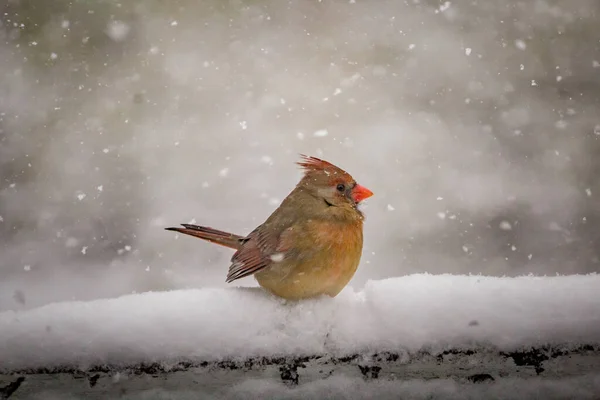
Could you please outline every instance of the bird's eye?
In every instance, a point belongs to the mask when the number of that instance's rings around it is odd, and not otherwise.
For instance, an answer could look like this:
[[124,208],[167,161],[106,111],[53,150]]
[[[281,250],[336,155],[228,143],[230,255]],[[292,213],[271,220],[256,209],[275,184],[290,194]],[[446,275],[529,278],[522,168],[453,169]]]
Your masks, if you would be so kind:
[[337,185],[336,189],[340,192],[344,192],[345,190],[345,185],[341,183]]

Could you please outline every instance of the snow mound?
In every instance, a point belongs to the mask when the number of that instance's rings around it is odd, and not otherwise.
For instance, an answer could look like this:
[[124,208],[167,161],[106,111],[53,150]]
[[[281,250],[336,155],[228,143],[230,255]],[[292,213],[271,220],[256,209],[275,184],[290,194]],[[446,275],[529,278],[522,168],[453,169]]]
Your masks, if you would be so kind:
[[26,311],[7,311],[0,313],[0,371],[42,368],[52,369],[68,366],[84,370],[97,365],[124,366],[143,363],[167,363],[208,361],[262,357],[328,354],[339,356],[380,351],[399,351],[409,355],[421,351],[435,352],[449,349],[482,347],[508,351],[547,345],[573,347],[600,343],[600,275],[500,278],[493,277],[419,274],[404,277],[368,282],[363,291],[344,290],[337,298],[322,298],[299,302],[287,302],[269,295],[257,288],[201,289],[137,294],[95,301],[57,303]]

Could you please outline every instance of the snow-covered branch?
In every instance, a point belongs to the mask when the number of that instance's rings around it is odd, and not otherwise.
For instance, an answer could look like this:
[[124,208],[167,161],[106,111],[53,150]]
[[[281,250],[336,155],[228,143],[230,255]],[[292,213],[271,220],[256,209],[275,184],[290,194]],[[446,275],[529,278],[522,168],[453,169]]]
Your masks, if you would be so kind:
[[345,290],[336,298],[323,298],[295,303],[281,301],[255,288],[201,289],[135,294],[119,298],[82,302],[57,303],[26,311],[0,313],[0,370],[5,371],[67,368],[81,370],[104,366],[122,368],[145,364],[172,365],[180,362],[197,364],[202,362],[241,361],[258,357],[274,358],[325,355],[339,358],[385,352],[401,355],[405,362],[425,353],[434,355],[449,351],[473,351],[511,352],[551,346],[567,351],[600,344],[600,275],[508,278],[420,274],[405,277],[369,282],[362,291]]

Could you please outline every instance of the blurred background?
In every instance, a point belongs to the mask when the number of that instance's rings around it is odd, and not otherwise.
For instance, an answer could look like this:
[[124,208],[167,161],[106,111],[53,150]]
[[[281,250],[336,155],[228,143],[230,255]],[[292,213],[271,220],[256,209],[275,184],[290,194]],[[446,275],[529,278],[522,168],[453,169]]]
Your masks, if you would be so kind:
[[[187,237],[178,237],[162,228],[190,221],[246,235],[265,219],[296,184],[301,174],[295,163],[300,153],[322,157],[342,167],[376,193],[363,208],[366,218],[363,261],[351,285],[359,290],[366,281],[420,272],[509,276],[600,272],[600,4],[597,0],[559,1],[548,0],[447,2],[428,0],[217,1],[3,0],[0,13],[0,310],[28,308],[55,301],[107,297],[142,291],[197,287],[223,287],[232,251]],[[256,285],[251,277],[238,284]]]

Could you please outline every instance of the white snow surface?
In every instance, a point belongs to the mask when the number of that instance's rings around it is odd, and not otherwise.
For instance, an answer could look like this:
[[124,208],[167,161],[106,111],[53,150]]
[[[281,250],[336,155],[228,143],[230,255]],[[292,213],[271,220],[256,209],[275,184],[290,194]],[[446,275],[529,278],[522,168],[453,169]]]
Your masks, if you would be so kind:
[[207,288],[133,294],[118,298],[79,302],[56,303],[25,311],[7,311],[0,313],[0,370],[70,366],[84,369],[99,364],[123,366],[145,362],[159,362],[166,365],[180,361],[211,361],[252,357],[322,354],[342,355],[378,351],[399,351],[409,355],[421,350],[435,352],[450,348],[470,348],[481,347],[510,350],[550,344],[569,347],[600,343],[600,274],[547,277],[526,276],[513,278],[499,277],[416,274],[408,276],[368,282],[362,291],[347,288],[335,298],[321,298],[297,302],[287,302],[269,295],[258,288]]

